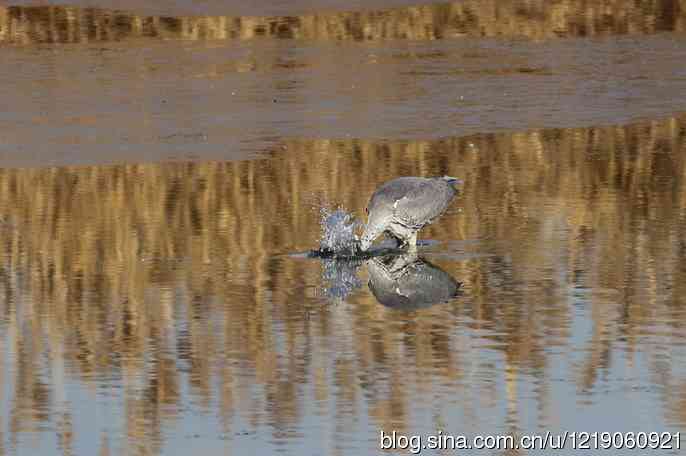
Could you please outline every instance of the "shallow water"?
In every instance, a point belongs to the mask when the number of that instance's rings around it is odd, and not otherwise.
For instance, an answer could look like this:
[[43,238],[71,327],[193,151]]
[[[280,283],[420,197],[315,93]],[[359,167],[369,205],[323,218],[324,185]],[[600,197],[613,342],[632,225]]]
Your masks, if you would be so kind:
[[[678,1],[557,2],[475,1],[420,5],[404,0],[345,3],[328,0],[320,3],[154,2],[124,12],[105,0],[92,9],[77,1],[68,6],[0,6],[0,100],[0,179],[0,454],[315,454],[378,455],[380,431],[410,434],[524,434],[571,431],[686,431],[686,69],[686,4]],[[339,224],[362,219],[369,196],[381,183],[401,175],[452,175],[464,180],[462,192],[444,216],[422,231],[418,257],[397,254],[338,259],[307,257],[311,249],[350,242],[352,230],[322,237],[322,208]],[[645,450],[614,450],[611,454],[645,454]],[[559,454],[579,454],[569,446]]]

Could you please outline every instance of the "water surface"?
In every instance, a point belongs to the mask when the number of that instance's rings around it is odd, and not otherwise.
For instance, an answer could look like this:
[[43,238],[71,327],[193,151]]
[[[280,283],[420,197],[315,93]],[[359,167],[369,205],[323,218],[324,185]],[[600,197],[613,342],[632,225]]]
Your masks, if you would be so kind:
[[[0,7],[0,96],[7,107],[0,118],[0,454],[341,454],[379,454],[379,433],[520,434],[573,431],[686,431],[686,190],[685,5],[681,2],[462,2],[419,5],[379,0],[369,5],[301,2],[291,11],[279,1],[253,7],[221,3],[152,2],[144,9],[114,10],[112,4]],[[399,175],[447,175],[465,180],[461,195],[438,221],[422,231],[418,258],[323,260],[301,254],[320,246],[322,209],[340,209],[362,221],[369,195],[382,183]]]

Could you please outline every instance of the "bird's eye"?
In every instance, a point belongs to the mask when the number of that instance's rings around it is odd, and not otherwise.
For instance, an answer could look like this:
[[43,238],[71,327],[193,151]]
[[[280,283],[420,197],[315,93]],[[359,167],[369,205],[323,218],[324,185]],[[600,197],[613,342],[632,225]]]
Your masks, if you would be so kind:
[[365,208],[365,212],[368,216],[369,213],[368,208]]

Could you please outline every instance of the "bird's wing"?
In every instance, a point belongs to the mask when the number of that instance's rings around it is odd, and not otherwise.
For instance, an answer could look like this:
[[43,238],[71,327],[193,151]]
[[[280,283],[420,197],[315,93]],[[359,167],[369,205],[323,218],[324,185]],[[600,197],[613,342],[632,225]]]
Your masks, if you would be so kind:
[[444,185],[430,182],[423,182],[408,192],[401,198],[397,200],[393,204],[396,218],[408,227],[419,228],[430,222],[444,212],[450,202],[455,194],[451,189]]

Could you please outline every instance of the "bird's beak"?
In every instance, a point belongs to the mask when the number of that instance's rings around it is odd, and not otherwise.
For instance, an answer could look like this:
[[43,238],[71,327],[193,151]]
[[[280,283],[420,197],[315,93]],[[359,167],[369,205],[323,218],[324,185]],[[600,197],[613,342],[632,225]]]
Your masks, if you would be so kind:
[[362,234],[360,240],[360,247],[361,251],[367,251],[370,247],[373,242],[385,229],[387,223],[381,223],[377,220],[370,220],[365,226]]

